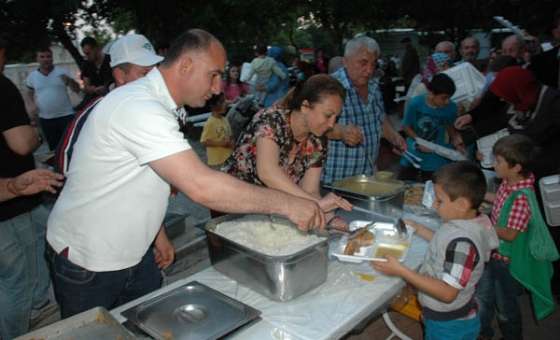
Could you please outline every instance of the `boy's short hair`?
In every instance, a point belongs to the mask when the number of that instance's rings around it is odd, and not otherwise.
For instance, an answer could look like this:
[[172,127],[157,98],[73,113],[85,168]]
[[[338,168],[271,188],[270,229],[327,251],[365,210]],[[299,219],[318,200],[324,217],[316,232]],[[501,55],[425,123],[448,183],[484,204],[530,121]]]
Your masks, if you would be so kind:
[[538,149],[533,141],[527,136],[519,134],[513,134],[508,136],[503,137],[496,142],[493,148],[494,155],[503,157],[509,166],[513,167],[518,164],[522,167],[520,174],[526,176],[530,173],[534,162],[538,153]]
[[427,85],[427,89],[432,93],[436,95],[442,94],[446,94],[451,97],[455,93],[456,89],[454,82],[447,74],[443,73],[439,73],[435,75]]
[[222,93],[213,96],[208,100],[207,104],[210,109],[210,110],[214,111],[213,110],[225,104],[225,95],[222,91]]
[[483,202],[487,187],[484,175],[480,169],[475,163],[468,161],[462,161],[448,164],[442,167],[434,173],[433,178],[434,184],[439,184],[443,190],[450,198],[453,202],[456,198],[465,197],[471,204],[471,208],[478,209],[481,203]]
[[268,47],[264,44],[258,44],[255,49],[256,52],[261,55],[266,55],[267,53]]

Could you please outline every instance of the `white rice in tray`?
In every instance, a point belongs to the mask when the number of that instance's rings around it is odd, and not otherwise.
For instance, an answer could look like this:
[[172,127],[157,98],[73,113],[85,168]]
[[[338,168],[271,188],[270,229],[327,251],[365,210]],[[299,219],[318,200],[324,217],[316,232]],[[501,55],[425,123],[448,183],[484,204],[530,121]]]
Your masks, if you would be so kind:
[[307,234],[298,231],[296,227],[285,222],[280,218],[274,218],[274,223],[267,215],[250,215],[237,219],[221,223],[216,227],[215,232],[220,235],[232,241],[247,247],[258,252],[271,256],[284,256],[293,254],[320,242],[325,239],[315,235]]

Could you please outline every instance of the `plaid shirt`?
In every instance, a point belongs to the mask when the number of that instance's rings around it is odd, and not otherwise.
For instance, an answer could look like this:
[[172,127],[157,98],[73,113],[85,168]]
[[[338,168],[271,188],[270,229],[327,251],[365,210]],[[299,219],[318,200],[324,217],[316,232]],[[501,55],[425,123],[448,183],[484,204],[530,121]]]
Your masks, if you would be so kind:
[[[491,221],[495,226],[505,202],[512,193],[523,188],[529,188],[534,190],[535,177],[531,173],[528,178],[524,179],[513,185],[509,185],[506,180],[503,180],[498,189],[492,211],[491,216]],[[531,213],[529,204],[524,194],[514,200],[506,226],[499,226],[513,229],[522,232],[526,232]],[[491,257],[501,260],[508,261],[509,259],[495,251]]]
[[361,174],[371,175],[373,172],[368,157],[370,157],[375,161],[378,156],[383,121],[385,114],[383,101],[378,84],[375,80],[371,79],[368,84],[368,96],[367,103],[364,103],[358,94],[357,89],[353,86],[345,68],[342,68],[331,75],[339,81],[346,90],[346,96],[342,112],[338,119],[338,123],[343,125],[352,124],[361,127],[365,139],[360,145],[349,147],[342,141],[329,141],[327,160],[325,164],[322,179],[324,183],[330,183],[343,178]]
[[451,286],[458,289],[464,289],[469,281],[473,271],[480,259],[480,257],[476,248],[472,242],[462,239],[456,239],[449,243],[445,252],[444,269],[442,276],[442,280]]

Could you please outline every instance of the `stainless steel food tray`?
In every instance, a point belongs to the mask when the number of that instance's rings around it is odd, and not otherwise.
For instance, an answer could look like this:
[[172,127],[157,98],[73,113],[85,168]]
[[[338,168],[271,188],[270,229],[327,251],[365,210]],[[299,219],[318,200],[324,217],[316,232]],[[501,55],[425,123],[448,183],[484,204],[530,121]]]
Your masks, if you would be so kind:
[[291,255],[281,256],[272,256],[261,253],[234,242],[214,232],[218,224],[240,218],[245,215],[226,215],[211,220],[206,225],[207,238],[211,263],[215,269],[243,285],[273,300],[280,301],[287,301],[295,298],[313,289],[325,282],[327,277],[328,255],[328,243],[327,239]]
[[260,316],[259,311],[198,282],[193,281],[122,312],[123,316],[156,339],[187,339],[191,340],[208,339],[217,339],[254,320]]
[[[333,190],[337,194],[347,199],[352,204],[385,216],[397,217],[401,216],[404,203],[404,194],[406,187],[404,182],[395,180],[379,181],[374,178],[363,175],[359,175],[337,181],[330,186],[324,186],[325,188]],[[366,194],[357,190],[353,190],[354,185],[358,189],[360,185],[366,185],[369,183],[374,183],[394,188],[383,194],[371,195]]]
[[128,340],[128,339],[135,339],[104,307],[96,307],[89,310],[60,321],[16,338],[16,340],[21,340],[42,339],[73,340],[77,339],[84,340],[115,339]]

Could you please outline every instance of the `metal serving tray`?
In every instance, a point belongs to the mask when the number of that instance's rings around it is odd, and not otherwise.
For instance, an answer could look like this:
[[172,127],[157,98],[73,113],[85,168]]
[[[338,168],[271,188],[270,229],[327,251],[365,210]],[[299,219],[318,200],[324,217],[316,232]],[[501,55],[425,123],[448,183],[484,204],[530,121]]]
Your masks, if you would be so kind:
[[77,339],[84,340],[113,339],[118,339],[122,340],[135,339],[104,307],[96,307],[89,310],[60,321],[16,338],[16,340],[23,340],[42,339],[73,340]]
[[123,316],[156,339],[187,339],[191,340],[206,339],[217,339],[254,320],[260,315],[259,311],[198,282],[194,281],[175,289],[122,312]]
[[[397,236],[398,234],[394,223],[377,222],[368,227],[368,228],[375,236],[372,246],[361,247],[359,251],[353,255],[348,255],[344,254],[344,250],[348,241],[347,236],[343,236],[338,242],[335,249],[332,254],[341,261],[346,262],[359,263],[365,261],[387,261],[382,257],[378,257],[377,253],[379,249],[384,248],[392,250],[401,253],[398,257],[399,261],[404,261],[409,250],[414,229],[407,225],[407,233],[406,237],[402,239]],[[364,227],[373,221],[366,221],[358,220],[350,222],[349,231]]]
[[244,215],[226,215],[211,220],[206,225],[207,238],[211,263],[218,271],[253,290],[273,300],[280,301],[287,301],[295,298],[313,289],[325,282],[327,277],[328,253],[328,243],[326,239],[296,253],[284,256],[271,256],[255,251],[215,233],[216,226],[222,222],[240,219]]
[[[358,175],[334,182],[332,186],[323,186],[326,188],[331,189],[337,194],[347,199],[352,204],[358,206],[385,216],[401,217],[404,203],[404,195],[406,187],[404,182],[396,180],[379,181],[374,178],[363,175]],[[366,194],[359,189],[361,185],[365,186],[369,184],[375,184],[384,185],[388,187],[393,187],[394,189],[382,194]]]

